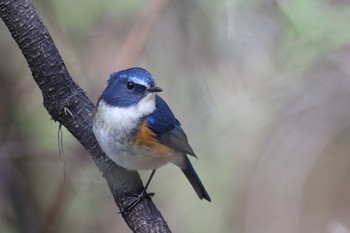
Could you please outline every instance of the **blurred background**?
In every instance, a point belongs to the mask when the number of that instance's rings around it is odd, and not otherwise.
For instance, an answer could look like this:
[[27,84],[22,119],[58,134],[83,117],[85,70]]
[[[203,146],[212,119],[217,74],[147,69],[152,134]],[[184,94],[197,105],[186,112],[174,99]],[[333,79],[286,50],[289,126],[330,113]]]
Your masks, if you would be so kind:
[[[350,221],[350,4],[349,0],[216,0],[122,0],[116,1],[74,0],[32,0],[53,38],[73,78],[94,102],[102,91],[111,72],[134,66],[141,66],[151,71],[164,91],[160,94],[169,104],[182,124],[199,159],[191,160],[212,198],[212,203],[199,200],[181,171],[173,165],[168,165],[158,171],[149,189],[157,194],[152,198],[174,232],[297,233],[350,233]],[[104,179],[87,152],[67,131],[63,131],[64,154],[60,155],[58,147],[58,124],[52,121],[42,105],[42,96],[32,77],[25,60],[4,24],[0,22],[0,232],[50,233],[55,232],[131,232],[119,214]],[[141,172],[144,182],[148,177],[150,172]]]

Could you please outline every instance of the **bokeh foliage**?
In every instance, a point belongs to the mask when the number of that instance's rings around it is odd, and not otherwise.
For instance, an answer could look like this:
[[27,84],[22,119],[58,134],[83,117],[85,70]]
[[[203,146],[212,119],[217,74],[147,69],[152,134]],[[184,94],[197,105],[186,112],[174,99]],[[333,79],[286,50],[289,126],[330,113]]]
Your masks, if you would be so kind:
[[[306,232],[350,232],[349,184],[350,174],[349,139],[350,111],[348,106],[350,86],[349,52],[350,34],[348,27],[350,16],[350,3],[345,0],[312,0],[276,1],[267,0],[173,1],[149,0],[96,1],[36,0],[33,2],[56,43],[71,74],[92,100],[96,100],[111,72],[125,67],[119,64],[145,67],[151,71],[164,91],[161,95],[168,102],[182,124],[199,159],[192,161],[213,200],[210,204],[198,200],[191,187],[178,169],[170,165],[159,170],[150,188],[156,194],[154,200],[174,232],[281,232],[285,233]],[[0,232],[128,232],[128,228],[119,215],[104,180],[85,150],[64,130],[64,155],[58,155],[58,124],[51,120],[43,107],[41,94],[32,79],[27,64],[3,23],[0,23],[0,120]],[[128,56],[140,40],[144,40],[135,56]],[[148,28],[145,20],[158,15]],[[144,179],[148,176],[148,172],[141,172]]]

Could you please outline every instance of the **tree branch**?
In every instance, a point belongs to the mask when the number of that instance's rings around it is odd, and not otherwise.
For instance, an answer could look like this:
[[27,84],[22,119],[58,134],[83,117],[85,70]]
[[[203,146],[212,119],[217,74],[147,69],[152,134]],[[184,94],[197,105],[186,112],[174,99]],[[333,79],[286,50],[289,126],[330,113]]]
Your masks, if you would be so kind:
[[[111,161],[101,150],[92,132],[92,117],[94,106],[79,86],[72,80],[60,55],[47,29],[43,24],[40,19],[32,4],[29,0],[0,0],[0,16],[6,25],[25,57],[32,72],[33,77],[42,92],[44,105],[51,117],[65,126],[90,153],[94,161],[100,170],[105,173],[105,177],[115,201],[120,209],[125,208],[129,202],[134,198],[129,195],[139,193],[144,188],[137,172],[132,172],[117,166],[107,168]],[[146,198],[131,210],[121,214],[132,231],[137,232],[171,232],[162,216],[153,203],[149,198]]]

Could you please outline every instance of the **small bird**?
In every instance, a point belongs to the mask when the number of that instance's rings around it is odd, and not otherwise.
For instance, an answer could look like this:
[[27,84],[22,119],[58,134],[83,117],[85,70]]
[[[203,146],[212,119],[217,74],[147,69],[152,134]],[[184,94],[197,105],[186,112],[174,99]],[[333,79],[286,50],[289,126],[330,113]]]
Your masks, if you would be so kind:
[[193,167],[187,155],[190,155],[197,158],[188,142],[187,137],[180,124],[167,104],[157,93],[162,91],[161,87],[156,86],[152,74],[142,68],[137,67],[115,72],[111,74],[106,88],[100,97],[97,104],[93,120],[93,132],[100,146],[108,157],[120,166],[130,170],[153,170],[143,191],[131,205],[132,209],[143,197],[152,195],[145,192],[156,170],[160,167],[170,162],[179,167],[183,172],[191,184],[200,199],[205,199],[210,202],[211,200],[208,194]]

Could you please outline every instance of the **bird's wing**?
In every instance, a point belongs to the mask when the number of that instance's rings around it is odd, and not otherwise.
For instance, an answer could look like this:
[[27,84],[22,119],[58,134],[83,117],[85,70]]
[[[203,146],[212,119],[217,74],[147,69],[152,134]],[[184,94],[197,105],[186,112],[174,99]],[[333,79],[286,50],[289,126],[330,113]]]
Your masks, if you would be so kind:
[[196,157],[191,147],[188,142],[187,137],[181,126],[179,122],[175,117],[170,109],[164,100],[156,94],[156,109],[153,113],[146,117],[147,122],[149,127],[155,134],[159,142],[160,143],[173,149]]

